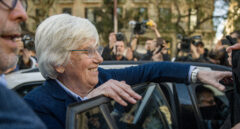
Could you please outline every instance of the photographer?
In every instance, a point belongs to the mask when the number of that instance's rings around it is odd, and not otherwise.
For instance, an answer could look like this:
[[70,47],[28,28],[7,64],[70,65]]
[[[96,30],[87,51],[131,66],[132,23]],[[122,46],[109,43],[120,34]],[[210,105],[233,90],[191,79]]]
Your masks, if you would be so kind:
[[34,50],[34,42],[28,37],[24,36],[22,41],[22,38],[18,38],[17,40],[18,44],[18,53],[19,59],[16,69],[18,70],[31,68],[35,68],[37,65],[36,60],[33,56]]
[[109,35],[108,39],[109,41],[108,45],[104,47],[103,51],[102,56],[104,60],[111,60],[112,56],[111,58],[112,54],[114,45],[116,41],[116,36],[114,32],[111,32]]
[[146,60],[159,61],[169,61],[170,59],[169,54],[168,56],[168,51],[167,44],[165,40],[161,38],[156,38],[158,39],[151,40],[147,40],[146,45],[147,53],[144,55],[143,56],[142,60]]
[[175,61],[193,61],[192,53],[197,53],[196,48],[193,44],[194,44],[194,40],[192,38],[188,38],[184,37],[185,38],[182,38],[180,43],[179,43],[177,47],[178,51],[177,52],[177,56]]
[[124,56],[125,48],[125,37],[122,33],[118,32],[116,35],[116,41],[113,47],[113,52],[110,59],[111,60],[124,61],[129,60]]

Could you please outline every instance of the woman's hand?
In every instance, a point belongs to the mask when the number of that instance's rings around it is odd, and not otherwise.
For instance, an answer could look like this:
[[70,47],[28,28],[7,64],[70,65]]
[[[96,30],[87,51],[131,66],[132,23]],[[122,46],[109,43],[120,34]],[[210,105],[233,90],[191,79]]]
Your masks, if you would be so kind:
[[122,82],[116,80],[110,79],[110,80],[106,82],[100,86],[90,92],[86,97],[89,98],[96,97],[94,96],[104,95],[113,99],[120,104],[124,106],[127,106],[127,103],[124,101],[127,101],[133,104],[134,104],[139,100],[141,99],[141,96],[132,90],[131,86],[130,86],[123,81],[120,81]]
[[224,86],[218,82],[224,78],[227,78],[232,77],[232,73],[230,72],[224,71],[226,72],[218,71],[208,71],[200,70],[197,75],[198,80],[202,82],[203,83],[211,85],[216,88],[220,90],[221,91],[223,91],[225,88],[225,86]]

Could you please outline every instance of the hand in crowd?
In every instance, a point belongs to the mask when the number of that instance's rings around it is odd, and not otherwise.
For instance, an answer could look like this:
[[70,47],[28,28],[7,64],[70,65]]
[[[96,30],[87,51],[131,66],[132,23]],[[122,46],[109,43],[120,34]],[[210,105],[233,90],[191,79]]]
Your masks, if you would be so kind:
[[198,80],[203,83],[211,85],[216,88],[220,90],[221,91],[223,91],[225,88],[225,86],[224,86],[218,82],[224,78],[232,77],[232,73],[230,72],[214,71],[210,71],[200,70],[197,75]]
[[134,104],[139,100],[141,99],[141,96],[132,90],[130,86],[123,81],[120,81],[122,82],[115,80],[111,79],[109,80],[97,88],[96,88],[90,92],[87,96],[87,98],[90,98],[101,95],[104,95],[113,99],[120,104],[124,106],[127,106],[126,100],[127,101],[133,104]]
[[200,55],[197,51],[197,47],[195,45],[191,44],[190,47],[191,47],[192,57],[193,59],[197,59],[201,56]]
[[28,64],[30,62],[31,52],[27,49],[23,49],[23,56],[22,54],[23,58],[24,64]]
[[157,25],[154,21],[150,19],[149,22],[150,25],[148,26],[150,26],[152,30],[156,30],[157,29]]
[[228,61],[231,66],[232,64],[232,50],[240,50],[240,43],[238,43],[234,45],[227,48],[226,50],[228,53]]
[[133,60],[133,50],[132,52],[131,48],[128,47],[126,53],[126,58],[129,60]]

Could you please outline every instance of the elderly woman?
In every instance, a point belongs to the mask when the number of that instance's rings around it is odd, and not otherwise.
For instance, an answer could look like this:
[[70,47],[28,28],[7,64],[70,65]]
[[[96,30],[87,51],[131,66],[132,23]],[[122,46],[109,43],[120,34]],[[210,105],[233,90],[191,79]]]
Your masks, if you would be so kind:
[[212,72],[200,71],[189,65],[165,62],[159,63],[153,63],[122,69],[118,69],[106,70],[98,67],[103,61],[101,53],[98,49],[98,41],[99,39],[97,31],[93,24],[86,19],[81,18],[64,14],[51,16],[40,24],[36,32],[36,39],[35,43],[37,56],[40,70],[42,74],[46,79],[45,83],[41,86],[35,89],[28,94],[25,99],[34,110],[45,123],[49,129],[64,129],[65,127],[66,109],[69,104],[75,102],[79,102],[102,94],[112,98],[122,105],[127,106],[126,100],[127,101],[133,104],[142,97],[133,91],[130,86],[131,85],[148,81],[153,81],[157,79],[163,81],[170,81],[188,83],[192,81],[200,80],[202,82],[214,85],[220,89],[225,88],[216,81],[226,76],[231,76],[231,73],[225,72]]

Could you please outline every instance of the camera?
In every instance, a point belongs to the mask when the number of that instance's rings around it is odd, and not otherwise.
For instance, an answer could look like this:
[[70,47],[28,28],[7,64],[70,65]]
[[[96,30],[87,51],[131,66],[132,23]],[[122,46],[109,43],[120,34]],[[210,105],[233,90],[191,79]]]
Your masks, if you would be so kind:
[[143,20],[142,22],[138,22],[132,21],[129,22],[130,26],[132,26],[133,30],[133,33],[136,34],[143,34],[147,31],[146,30],[149,26],[153,26],[153,21],[151,20]]
[[23,47],[29,50],[34,50],[34,40],[28,35],[24,35],[22,39],[23,45]]
[[123,33],[119,32],[117,33],[116,34],[116,41],[125,41],[125,37]]
[[184,52],[190,52],[191,50],[191,45],[192,43],[195,47],[197,44],[198,39],[200,41],[201,40],[201,36],[194,36],[192,37],[180,37],[181,39],[180,45],[180,49]]
[[226,45],[230,46],[235,44],[236,42],[237,44],[237,39],[236,38],[232,38],[232,37],[228,35],[227,34],[226,39],[222,39],[221,41],[222,45]]

